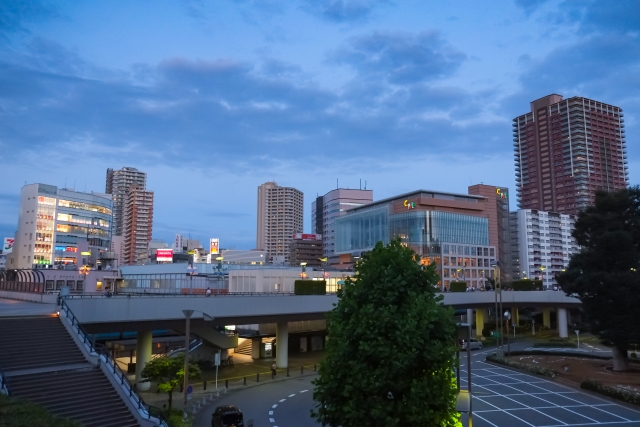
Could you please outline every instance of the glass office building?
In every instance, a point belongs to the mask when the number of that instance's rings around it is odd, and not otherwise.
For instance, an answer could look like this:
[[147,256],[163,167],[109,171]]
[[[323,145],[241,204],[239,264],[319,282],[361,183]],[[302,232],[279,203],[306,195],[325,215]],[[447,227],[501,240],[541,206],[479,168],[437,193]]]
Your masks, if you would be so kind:
[[435,262],[442,279],[441,286],[447,286],[451,280],[465,280],[469,286],[481,286],[486,278],[493,277],[493,268],[489,266],[496,259],[494,247],[489,243],[489,218],[484,214],[482,202],[485,198],[478,196],[464,196],[420,190],[349,211],[346,215],[336,220],[336,253],[358,256],[370,250],[379,242],[387,244],[393,239],[398,238],[422,257],[422,262],[428,264]]

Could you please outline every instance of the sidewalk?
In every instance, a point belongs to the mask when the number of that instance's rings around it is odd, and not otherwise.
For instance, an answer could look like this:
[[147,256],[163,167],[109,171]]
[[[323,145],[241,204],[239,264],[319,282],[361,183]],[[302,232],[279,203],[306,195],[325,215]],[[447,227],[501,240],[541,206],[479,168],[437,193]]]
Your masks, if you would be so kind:
[[[209,404],[216,399],[217,395],[222,395],[240,389],[249,388],[276,381],[283,381],[316,374],[315,369],[324,358],[324,351],[296,354],[289,357],[289,376],[287,376],[287,369],[278,369],[275,379],[271,379],[271,366],[276,358],[269,358],[254,360],[249,356],[233,353],[235,366],[219,368],[218,373],[218,387],[216,391],[215,382],[215,369],[203,371],[201,378],[190,382],[194,389],[187,409],[189,413],[194,413],[192,409],[197,408],[196,412],[200,410],[204,403]],[[168,393],[156,393],[156,384],[152,382],[149,391],[139,393],[147,404],[160,408],[168,404]],[[177,386],[173,393],[173,409],[183,409],[183,394]],[[121,367],[127,368],[128,356],[125,362],[118,361]],[[134,375],[128,375],[130,382],[134,381]],[[228,384],[228,390],[224,390]]]

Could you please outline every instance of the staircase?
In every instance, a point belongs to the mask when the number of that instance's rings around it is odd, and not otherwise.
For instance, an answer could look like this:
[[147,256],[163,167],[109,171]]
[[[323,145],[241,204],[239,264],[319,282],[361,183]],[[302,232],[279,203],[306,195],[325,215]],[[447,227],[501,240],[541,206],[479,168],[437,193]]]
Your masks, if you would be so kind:
[[249,356],[253,355],[252,354],[252,341],[251,339],[247,339],[243,342],[240,345],[234,349],[234,353],[237,354],[241,354]]
[[87,360],[58,317],[54,316],[0,318],[0,368],[4,373],[10,395],[40,404],[52,414],[73,419],[88,427],[129,427],[140,426],[102,370]]

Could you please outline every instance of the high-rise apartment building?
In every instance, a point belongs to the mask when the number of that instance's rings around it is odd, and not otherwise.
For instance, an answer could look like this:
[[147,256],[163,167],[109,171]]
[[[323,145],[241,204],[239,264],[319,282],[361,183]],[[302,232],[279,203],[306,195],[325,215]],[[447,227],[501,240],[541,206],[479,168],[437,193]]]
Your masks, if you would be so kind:
[[336,218],[343,216],[347,210],[373,202],[373,190],[345,189],[339,188],[331,191],[322,196],[317,197],[312,204],[312,232],[323,235],[323,256],[330,257],[335,256],[335,222]]
[[575,223],[575,216],[528,209],[510,212],[511,228],[511,240],[513,260],[513,279],[542,279],[544,288],[549,288],[556,283],[555,276],[568,266],[571,256],[579,251],[579,247],[572,235]]
[[303,232],[303,209],[304,197],[302,192],[294,188],[278,186],[276,182],[268,182],[258,186],[257,221],[257,249],[267,251],[270,262],[281,262],[287,264],[289,259],[289,245],[293,234]]
[[624,188],[628,185],[627,159],[623,113],[619,107],[581,97],[574,97],[564,100],[561,95],[553,94],[531,102],[531,112],[513,119],[513,128],[518,204],[520,209],[534,209],[574,215],[594,202],[595,190],[615,191]]
[[323,256],[323,252],[322,235],[318,234],[308,234],[298,233],[293,235],[290,244],[289,264],[295,267],[299,266],[303,263],[308,267],[319,267],[323,264],[320,260]]
[[128,189],[133,185],[138,185],[142,190],[146,190],[146,173],[139,171],[135,168],[129,167],[124,167],[118,170],[111,169],[107,169],[106,180],[106,193],[112,195],[113,203],[113,236],[124,236],[124,205]]
[[111,198],[107,194],[78,192],[70,189],[60,189],[55,186],[43,184],[32,184],[24,186],[21,190],[18,226],[12,251],[7,260],[7,269],[26,269],[67,265],[88,265],[94,267],[101,266],[103,259],[100,255],[111,249],[111,226],[112,204]]
[[125,197],[123,223],[124,247],[124,251],[123,258],[124,264],[141,264],[146,262],[148,257],[148,247],[152,237],[153,209],[154,193],[134,184],[128,190]]

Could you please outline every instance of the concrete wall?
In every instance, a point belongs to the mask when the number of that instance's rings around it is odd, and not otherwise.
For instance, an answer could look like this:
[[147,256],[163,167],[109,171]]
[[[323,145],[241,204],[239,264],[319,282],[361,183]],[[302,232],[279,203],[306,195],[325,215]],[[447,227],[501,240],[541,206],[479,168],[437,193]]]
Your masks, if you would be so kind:
[[41,303],[52,304],[56,303],[57,299],[57,294],[48,294],[30,293],[24,292],[4,291],[0,291],[0,298],[3,298],[16,300],[36,302]]

